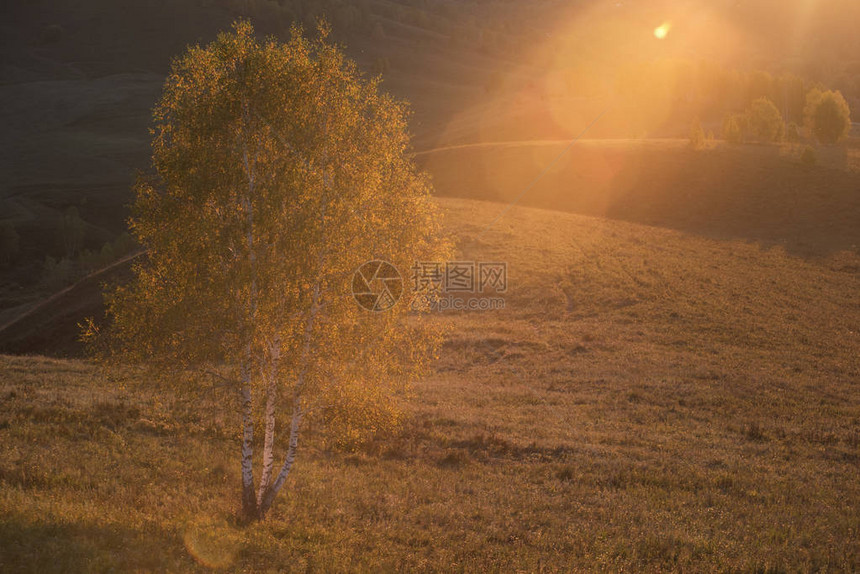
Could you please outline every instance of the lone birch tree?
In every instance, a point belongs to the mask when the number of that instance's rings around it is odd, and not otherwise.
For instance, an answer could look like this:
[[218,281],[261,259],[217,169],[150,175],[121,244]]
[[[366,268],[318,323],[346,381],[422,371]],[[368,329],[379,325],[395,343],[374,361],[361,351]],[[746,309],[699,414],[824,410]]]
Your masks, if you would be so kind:
[[[359,307],[349,291],[354,271],[368,260],[384,260],[405,271],[417,260],[437,260],[447,254],[429,184],[409,158],[405,106],[380,91],[377,79],[365,79],[337,47],[328,42],[322,25],[318,39],[308,40],[295,28],[288,42],[258,41],[249,23],[239,22],[207,47],[193,47],[174,63],[154,113],[153,176],[139,176],[130,227],[149,259],[135,268],[135,280],[106,294],[108,326],[100,331],[91,323],[84,338],[104,340],[110,356],[166,367],[179,376],[186,372],[213,373],[237,391],[241,415],[242,512],[248,519],[263,519],[287,479],[295,459],[303,418],[320,414],[339,436],[358,435],[397,423],[394,396],[412,378],[423,374],[440,338],[402,301],[386,312],[372,313]],[[262,409],[262,458],[256,482],[254,460],[256,409]],[[276,449],[276,423],[283,408],[290,413],[286,445]]]

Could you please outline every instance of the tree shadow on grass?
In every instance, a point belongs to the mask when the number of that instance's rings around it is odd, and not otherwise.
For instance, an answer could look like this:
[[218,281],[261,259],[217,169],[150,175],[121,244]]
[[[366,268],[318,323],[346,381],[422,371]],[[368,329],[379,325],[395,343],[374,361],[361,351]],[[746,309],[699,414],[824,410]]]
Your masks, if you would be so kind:
[[181,538],[160,527],[150,525],[138,530],[118,525],[55,521],[47,517],[33,520],[19,515],[8,515],[0,519],[0,572],[64,573],[73,572],[181,571],[196,570],[196,564],[185,549]]

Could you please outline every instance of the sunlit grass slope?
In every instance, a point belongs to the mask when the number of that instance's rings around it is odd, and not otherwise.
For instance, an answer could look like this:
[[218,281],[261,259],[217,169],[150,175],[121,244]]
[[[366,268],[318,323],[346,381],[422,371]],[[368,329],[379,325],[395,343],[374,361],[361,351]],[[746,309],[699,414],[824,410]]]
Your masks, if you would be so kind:
[[501,212],[501,204],[443,199],[447,222],[464,259],[508,262],[510,287],[505,311],[448,314],[453,327],[433,377],[416,385],[403,431],[352,453],[326,451],[314,426],[302,441],[294,475],[266,523],[243,528],[235,523],[239,488],[235,413],[224,389],[168,389],[132,371],[108,376],[87,362],[0,356],[0,571],[201,571],[211,566],[237,571],[527,571],[626,570],[850,571],[860,566],[860,279],[856,255],[808,261],[751,243],[714,241],[644,226],[516,207],[482,237],[482,229]]

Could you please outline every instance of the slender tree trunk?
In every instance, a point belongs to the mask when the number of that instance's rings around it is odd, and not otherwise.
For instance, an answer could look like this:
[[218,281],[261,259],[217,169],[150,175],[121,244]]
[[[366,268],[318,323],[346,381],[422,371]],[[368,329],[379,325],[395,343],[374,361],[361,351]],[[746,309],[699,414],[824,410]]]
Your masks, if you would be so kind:
[[[260,491],[262,495],[259,500],[258,508],[259,518],[262,520],[271,507],[274,500],[286,481],[295,459],[297,448],[299,431],[303,413],[301,405],[301,397],[307,374],[315,323],[321,307],[321,285],[319,277],[314,286],[312,297],[312,303],[305,325],[303,350],[293,398],[293,408],[288,448],[284,462],[274,482],[265,489],[261,487]],[[321,212],[322,230],[321,245],[326,246],[325,223],[326,205],[324,196]],[[326,252],[325,247],[319,257],[320,274],[323,268]],[[328,188],[329,182],[324,172],[323,178],[324,187]],[[327,154],[324,154],[323,169],[326,170]],[[327,122],[323,132],[327,132]]]
[[259,508],[262,504],[264,496],[270,484],[274,461],[273,449],[275,437],[275,419],[277,395],[277,387],[279,360],[279,342],[274,343],[270,359],[270,369],[266,377],[266,385],[265,428],[262,469],[260,481],[257,493],[257,503]]
[[243,515],[249,519],[257,516],[258,509],[254,492],[253,465],[253,437],[254,433],[253,424],[252,402],[250,382],[250,370],[246,367],[242,368],[242,386],[240,390],[243,424],[243,436],[241,449],[242,459],[241,463],[242,479],[242,507]]
[[261,519],[264,518],[271,506],[276,496],[285,483],[295,459],[297,448],[298,438],[301,420],[303,415],[299,401],[296,398],[293,410],[290,431],[289,444],[285,460],[274,482],[267,490],[262,498],[259,508],[259,515]]

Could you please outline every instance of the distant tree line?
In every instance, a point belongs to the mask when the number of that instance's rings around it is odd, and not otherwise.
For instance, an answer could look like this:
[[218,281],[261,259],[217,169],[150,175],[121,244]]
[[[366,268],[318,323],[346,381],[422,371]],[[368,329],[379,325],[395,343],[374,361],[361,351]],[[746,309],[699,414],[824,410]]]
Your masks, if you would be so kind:
[[[743,112],[729,113],[723,118],[722,129],[723,138],[730,143],[755,142],[769,143],[782,141],[797,142],[801,140],[801,130],[795,122],[791,122],[786,126],[784,117],[776,105],[766,97],[760,97],[751,103]],[[844,97],[837,91],[824,91],[814,87],[806,94],[802,117],[802,122],[807,137],[827,146],[835,144],[848,135],[851,126],[850,109]]]
[[[138,246],[129,233],[125,232],[102,244],[100,248],[89,249],[84,246],[88,243],[93,244],[93,238],[87,236],[88,224],[81,216],[76,206],[70,206],[57,218],[54,231],[56,249],[51,249],[52,255],[45,255],[41,265],[41,273],[36,275],[36,279],[41,286],[51,289],[60,288],[89,273],[103,267],[136,250]],[[0,223],[0,269],[4,269],[20,263],[22,250],[22,238],[14,221],[7,220]],[[25,239],[29,236],[25,232]]]
[[785,119],[799,123],[803,121],[807,93],[812,86],[804,79],[792,74],[774,76],[764,71],[739,71],[707,62],[673,61],[649,61],[629,62],[617,72],[614,82],[614,92],[628,101],[671,107],[681,113],[685,112],[702,118],[719,117],[727,112],[743,109],[760,99],[765,98],[774,104]]

